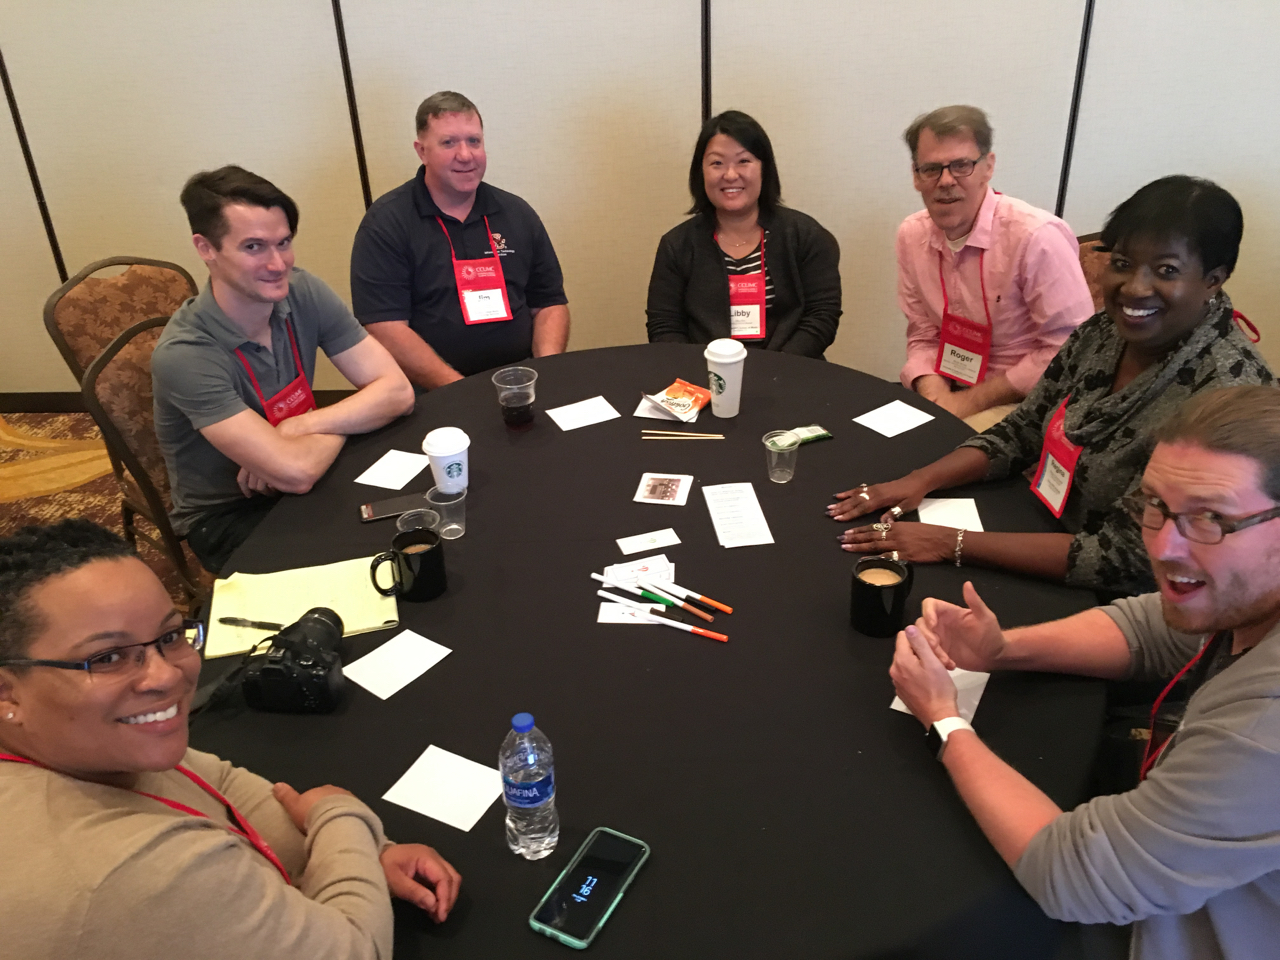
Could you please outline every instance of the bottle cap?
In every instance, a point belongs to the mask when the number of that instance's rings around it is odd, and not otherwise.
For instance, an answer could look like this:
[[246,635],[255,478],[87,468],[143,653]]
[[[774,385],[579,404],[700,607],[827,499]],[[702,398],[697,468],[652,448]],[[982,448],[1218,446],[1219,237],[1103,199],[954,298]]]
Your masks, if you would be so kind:
[[519,733],[527,732],[533,728],[535,724],[532,714],[525,712],[516,714],[512,718],[512,726],[515,731]]

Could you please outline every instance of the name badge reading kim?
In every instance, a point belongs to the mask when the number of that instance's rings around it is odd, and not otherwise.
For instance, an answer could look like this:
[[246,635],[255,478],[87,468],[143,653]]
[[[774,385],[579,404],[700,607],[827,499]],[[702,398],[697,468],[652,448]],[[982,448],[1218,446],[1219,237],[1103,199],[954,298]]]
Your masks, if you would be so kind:
[[465,317],[471,322],[478,322],[507,319],[507,309],[502,289],[461,289],[465,310]]

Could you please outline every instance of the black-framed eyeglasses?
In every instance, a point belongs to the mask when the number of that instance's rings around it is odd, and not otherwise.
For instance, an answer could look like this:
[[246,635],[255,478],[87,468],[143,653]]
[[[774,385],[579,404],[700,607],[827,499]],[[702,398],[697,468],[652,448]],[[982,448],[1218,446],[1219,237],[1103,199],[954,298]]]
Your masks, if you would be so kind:
[[85,671],[92,676],[113,675],[125,675],[139,671],[145,663],[147,647],[153,647],[162,658],[174,662],[180,662],[192,656],[198,656],[205,644],[204,624],[200,621],[184,619],[181,625],[167,631],[152,641],[109,648],[81,661],[38,659],[0,659],[0,666],[39,666]]
[[939,180],[944,170],[948,170],[954,178],[959,179],[966,178],[972,174],[976,166],[987,154],[983,153],[976,159],[963,158],[954,160],[947,164],[913,164],[913,170],[918,177],[929,182],[935,182]]
[[1178,531],[1185,539],[1198,543],[1212,545],[1222,542],[1225,536],[1257,524],[1280,518],[1280,506],[1234,520],[1221,517],[1212,512],[1194,514],[1171,512],[1163,501],[1156,497],[1135,492],[1122,501],[1128,514],[1143,527],[1150,530],[1160,530],[1168,520],[1173,520]]

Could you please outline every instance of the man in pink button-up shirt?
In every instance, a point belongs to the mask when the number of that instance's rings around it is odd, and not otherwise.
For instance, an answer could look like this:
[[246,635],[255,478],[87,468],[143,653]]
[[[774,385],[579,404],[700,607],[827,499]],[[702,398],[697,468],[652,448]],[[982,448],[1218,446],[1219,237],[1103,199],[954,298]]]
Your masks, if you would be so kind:
[[[1025,398],[1068,335],[1095,310],[1080,266],[1077,240],[1067,224],[1048,212],[992,190],[989,185],[996,166],[986,114],[972,106],[950,106],[918,118],[904,134],[913,158],[914,183],[927,208],[909,217],[900,226],[896,242],[899,303],[908,320],[907,360],[900,374],[903,384],[962,418]],[[982,380],[970,388],[936,372],[945,295],[950,313],[991,328],[989,359]]]

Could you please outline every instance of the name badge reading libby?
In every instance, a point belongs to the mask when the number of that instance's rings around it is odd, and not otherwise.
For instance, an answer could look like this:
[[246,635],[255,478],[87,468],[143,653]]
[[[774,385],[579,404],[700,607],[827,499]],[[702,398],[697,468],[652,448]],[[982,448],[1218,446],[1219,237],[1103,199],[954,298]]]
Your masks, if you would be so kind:
[[758,338],[763,335],[761,319],[761,304],[738,304],[730,306],[730,328],[731,336],[735,338]]

